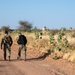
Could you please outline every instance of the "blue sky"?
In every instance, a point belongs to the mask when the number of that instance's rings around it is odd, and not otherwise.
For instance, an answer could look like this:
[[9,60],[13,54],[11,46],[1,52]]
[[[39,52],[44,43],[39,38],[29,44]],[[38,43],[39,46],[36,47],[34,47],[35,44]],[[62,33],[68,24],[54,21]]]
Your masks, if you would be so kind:
[[0,0],[0,27],[2,26],[9,25],[11,29],[12,28],[13,29],[18,27],[19,26],[19,22],[20,20],[25,21],[27,21],[33,24],[33,27],[41,28],[45,26],[50,29],[59,29],[63,27],[68,28],[73,27],[71,28],[75,28],[75,0]]

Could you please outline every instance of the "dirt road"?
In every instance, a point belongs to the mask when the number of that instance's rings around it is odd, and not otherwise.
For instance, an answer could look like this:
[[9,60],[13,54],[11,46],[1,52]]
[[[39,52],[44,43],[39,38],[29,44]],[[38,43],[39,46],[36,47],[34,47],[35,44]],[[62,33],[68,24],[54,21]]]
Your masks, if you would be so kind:
[[27,53],[27,61],[25,61],[23,60],[23,56],[22,54],[22,59],[20,60],[15,59],[17,58],[17,48],[14,47],[16,46],[12,47],[11,57],[11,61],[4,61],[3,56],[3,52],[4,51],[0,50],[0,75],[75,75],[75,64],[67,61],[65,60],[60,59],[58,60],[53,60],[50,56],[43,60],[39,59],[39,61],[36,57],[35,59],[34,56],[36,54],[32,53],[34,54],[29,53],[32,51],[30,50],[28,50]]

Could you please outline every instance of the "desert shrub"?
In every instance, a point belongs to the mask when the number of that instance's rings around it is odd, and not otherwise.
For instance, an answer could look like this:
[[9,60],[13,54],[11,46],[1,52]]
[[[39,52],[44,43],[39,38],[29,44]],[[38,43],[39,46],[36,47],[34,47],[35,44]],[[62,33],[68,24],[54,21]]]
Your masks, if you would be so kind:
[[50,34],[54,35],[58,33],[60,31],[56,29],[54,30],[50,30]]
[[55,44],[55,40],[53,35],[51,34],[50,33],[49,40],[50,44]]
[[19,25],[18,29],[22,31],[31,31],[32,25],[30,22],[26,21],[19,21]]
[[35,38],[36,40],[39,39],[39,33],[36,32],[35,34]]
[[72,34],[72,38],[73,36],[75,39],[75,32],[73,30]]
[[41,31],[39,34],[39,38],[42,39],[42,37],[43,33]]
[[11,30],[9,26],[3,26],[2,25],[1,30],[6,31],[10,31]]

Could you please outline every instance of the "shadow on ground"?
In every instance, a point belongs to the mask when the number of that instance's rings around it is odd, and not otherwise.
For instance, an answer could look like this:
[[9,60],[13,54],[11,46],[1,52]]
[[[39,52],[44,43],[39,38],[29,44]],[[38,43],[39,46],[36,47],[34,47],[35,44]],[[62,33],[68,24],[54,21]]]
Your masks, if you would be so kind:
[[43,60],[51,54],[48,53],[43,54],[45,55],[40,56],[37,58],[31,58],[27,59],[27,61],[34,60]]

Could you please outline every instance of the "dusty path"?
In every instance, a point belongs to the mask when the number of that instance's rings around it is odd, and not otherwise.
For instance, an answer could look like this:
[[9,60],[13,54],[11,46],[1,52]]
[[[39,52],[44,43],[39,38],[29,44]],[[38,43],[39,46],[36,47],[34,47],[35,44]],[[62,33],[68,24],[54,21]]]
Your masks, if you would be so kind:
[[22,59],[20,60],[15,59],[17,58],[17,48],[15,48],[15,45],[13,49],[12,48],[11,61],[4,61],[3,58],[3,52],[4,51],[0,50],[0,75],[75,75],[75,64],[67,61],[65,60],[60,59],[58,60],[54,60],[50,57],[48,57],[44,60],[37,60],[36,57],[35,59],[33,54],[30,54],[30,50],[26,53],[28,53],[27,56],[27,61],[25,61],[23,60],[23,56],[22,54]]

